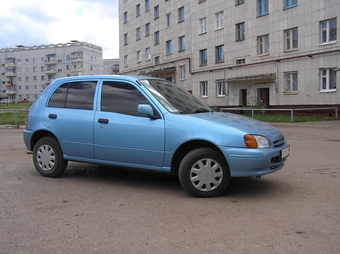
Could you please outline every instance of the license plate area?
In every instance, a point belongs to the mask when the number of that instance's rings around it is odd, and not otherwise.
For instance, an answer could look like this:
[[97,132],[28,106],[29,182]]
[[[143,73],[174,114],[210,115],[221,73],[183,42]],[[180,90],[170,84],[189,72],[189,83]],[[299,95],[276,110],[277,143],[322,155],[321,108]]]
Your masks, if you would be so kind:
[[283,160],[289,156],[290,152],[290,146],[287,146],[281,150],[281,160]]

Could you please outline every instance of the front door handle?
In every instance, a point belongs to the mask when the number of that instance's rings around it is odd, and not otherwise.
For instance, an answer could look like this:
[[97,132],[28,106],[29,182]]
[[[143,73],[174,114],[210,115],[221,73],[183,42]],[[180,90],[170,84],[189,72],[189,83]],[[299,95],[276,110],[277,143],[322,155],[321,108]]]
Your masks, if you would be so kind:
[[107,124],[109,123],[109,120],[108,119],[100,118],[98,119],[98,123]]

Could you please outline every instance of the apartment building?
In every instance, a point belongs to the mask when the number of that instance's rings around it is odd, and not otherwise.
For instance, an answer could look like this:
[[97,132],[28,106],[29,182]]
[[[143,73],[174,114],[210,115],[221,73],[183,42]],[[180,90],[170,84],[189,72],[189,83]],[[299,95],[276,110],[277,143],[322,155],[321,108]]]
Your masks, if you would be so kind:
[[103,74],[108,75],[115,75],[119,73],[119,58],[114,58],[116,59],[103,59]]
[[33,46],[28,46],[18,45],[14,48],[4,48],[0,49],[0,74],[1,98],[8,98],[12,101],[19,101],[25,98],[30,101],[34,101],[44,88],[57,78],[69,76],[89,75],[102,74],[103,70],[102,48],[85,42],[71,41],[72,42],[47,45]]
[[340,2],[328,0],[323,1],[305,0],[185,0],[119,0],[120,15],[120,74],[147,75],[164,78],[175,82],[199,97],[209,105],[215,107],[254,106],[259,104],[269,107],[340,105],[339,79],[340,61],[339,24]]

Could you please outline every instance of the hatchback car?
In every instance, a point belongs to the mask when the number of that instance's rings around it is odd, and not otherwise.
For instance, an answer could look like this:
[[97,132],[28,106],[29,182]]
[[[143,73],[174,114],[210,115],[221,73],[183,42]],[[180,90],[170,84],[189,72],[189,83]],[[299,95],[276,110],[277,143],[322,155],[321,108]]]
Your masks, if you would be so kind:
[[50,84],[33,103],[29,111],[26,128],[23,134],[24,141],[28,150],[33,152],[33,161],[36,169],[42,176],[53,177],[61,175],[66,169],[68,161],[74,161],[160,171],[178,174],[180,182],[185,190],[194,197],[211,197],[220,195],[225,191],[232,177],[244,177],[259,176],[275,172],[282,168],[290,150],[285,138],[279,130],[268,124],[246,117],[229,113],[215,112],[180,86],[166,80],[149,77],[104,76],[80,76],[57,79]]

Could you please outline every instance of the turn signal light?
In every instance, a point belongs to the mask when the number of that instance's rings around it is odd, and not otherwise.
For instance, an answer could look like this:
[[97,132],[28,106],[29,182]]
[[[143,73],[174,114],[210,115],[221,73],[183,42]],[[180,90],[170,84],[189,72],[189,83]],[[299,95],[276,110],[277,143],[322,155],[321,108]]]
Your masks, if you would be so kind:
[[244,141],[247,148],[258,148],[258,145],[256,139],[253,135],[247,134],[248,135],[244,135]]

